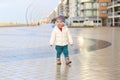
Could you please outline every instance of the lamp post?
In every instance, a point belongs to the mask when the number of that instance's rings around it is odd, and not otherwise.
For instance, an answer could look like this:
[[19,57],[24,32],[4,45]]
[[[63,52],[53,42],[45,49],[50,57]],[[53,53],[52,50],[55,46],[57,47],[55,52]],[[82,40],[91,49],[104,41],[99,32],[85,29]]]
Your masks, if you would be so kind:
[[27,7],[26,12],[26,22],[27,26],[29,26],[28,21],[28,17],[27,16],[29,7]]
[[115,26],[114,21],[115,21],[114,18],[114,0],[112,2],[113,7],[112,11],[113,19],[113,28]]
[[31,2],[26,9],[25,18],[26,18],[26,22],[27,26],[29,26],[28,17],[28,11],[32,4],[32,2]]
[[99,18],[99,4],[98,0],[97,1],[97,26],[98,28],[98,24],[99,20],[98,22]]

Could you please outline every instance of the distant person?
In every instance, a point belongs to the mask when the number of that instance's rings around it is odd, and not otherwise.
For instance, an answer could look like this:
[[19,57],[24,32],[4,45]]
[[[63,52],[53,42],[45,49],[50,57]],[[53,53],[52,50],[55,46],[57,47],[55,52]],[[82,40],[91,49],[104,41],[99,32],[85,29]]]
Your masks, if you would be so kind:
[[53,29],[55,26],[56,18],[54,18],[53,20],[52,18],[51,25]]
[[66,65],[70,64],[71,62],[69,58],[68,45],[69,43],[72,47],[73,41],[71,37],[70,33],[67,27],[67,26],[64,25],[65,21],[65,17],[63,16],[58,16],[56,19],[56,25],[52,32],[50,42],[50,46],[56,45],[55,46],[55,47],[57,54],[56,53],[57,63],[59,65],[61,65],[61,55],[63,52],[65,59]]
[[51,25],[53,29],[55,26],[55,24],[53,23]]

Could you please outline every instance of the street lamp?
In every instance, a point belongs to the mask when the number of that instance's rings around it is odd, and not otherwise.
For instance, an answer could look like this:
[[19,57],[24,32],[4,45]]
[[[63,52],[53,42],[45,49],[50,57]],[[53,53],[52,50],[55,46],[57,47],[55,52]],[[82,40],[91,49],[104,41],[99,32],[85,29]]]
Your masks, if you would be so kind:
[[98,22],[99,18],[99,4],[98,0],[97,1],[97,26],[98,28],[98,24],[99,20]]
[[115,25],[115,21],[114,16],[115,18],[114,11],[115,11],[114,8],[114,0],[112,2],[113,7],[112,11],[113,19],[113,28]]
[[31,2],[26,9],[25,18],[26,18],[26,22],[27,26],[29,26],[28,19],[28,11],[32,4],[32,2]]
[[26,12],[26,22],[27,26],[29,26],[28,21],[28,17],[27,16],[29,7],[27,7]]

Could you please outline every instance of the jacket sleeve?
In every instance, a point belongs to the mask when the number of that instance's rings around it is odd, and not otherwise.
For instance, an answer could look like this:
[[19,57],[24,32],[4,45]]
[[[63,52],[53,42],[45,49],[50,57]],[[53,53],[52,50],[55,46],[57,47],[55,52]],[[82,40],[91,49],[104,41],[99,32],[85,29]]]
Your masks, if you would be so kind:
[[68,33],[68,38],[69,44],[73,44],[73,42],[69,29],[67,33]]
[[50,41],[50,45],[54,45],[55,41],[55,30],[53,30],[51,36]]

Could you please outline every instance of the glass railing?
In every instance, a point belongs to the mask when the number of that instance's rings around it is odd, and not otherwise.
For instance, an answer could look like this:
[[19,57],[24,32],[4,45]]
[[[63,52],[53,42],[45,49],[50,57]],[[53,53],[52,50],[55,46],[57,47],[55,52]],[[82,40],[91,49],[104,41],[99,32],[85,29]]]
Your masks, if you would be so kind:
[[[114,12],[114,16],[116,16],[120,15],[120,12]],[[109,16],[113,16],[113,14],[112,13],[108,13]]]
[[116,16],[120,15],[120,12],[115,12],[114,15]]
[[107,6],[112,6],[112,2],[111,2],[107,4],[109,5]]
[[118,4],[118,1],[114,1],[114,5]]
[[120,4],[120,1],[116,0],[117,1],[112,2],[114,1],[108,3],[108,6],[112,6],[114,2],[114,5],[119,4]]
[[108,13],[108,16],[112,16],[112,13]]
[[80,7],[79,10],[84,10],[84,8]]
[[93,7],[93,9],[97,9],[97,7]]
[[97,8],[96,7],[88,8],[79,7],[78,10],[97,10]]
[[88,2],[98,2],[95,0],[80,0],[79,2],[81,3]]
[[117,16],[119,14],[116,12],[114,12],[114,15]]

